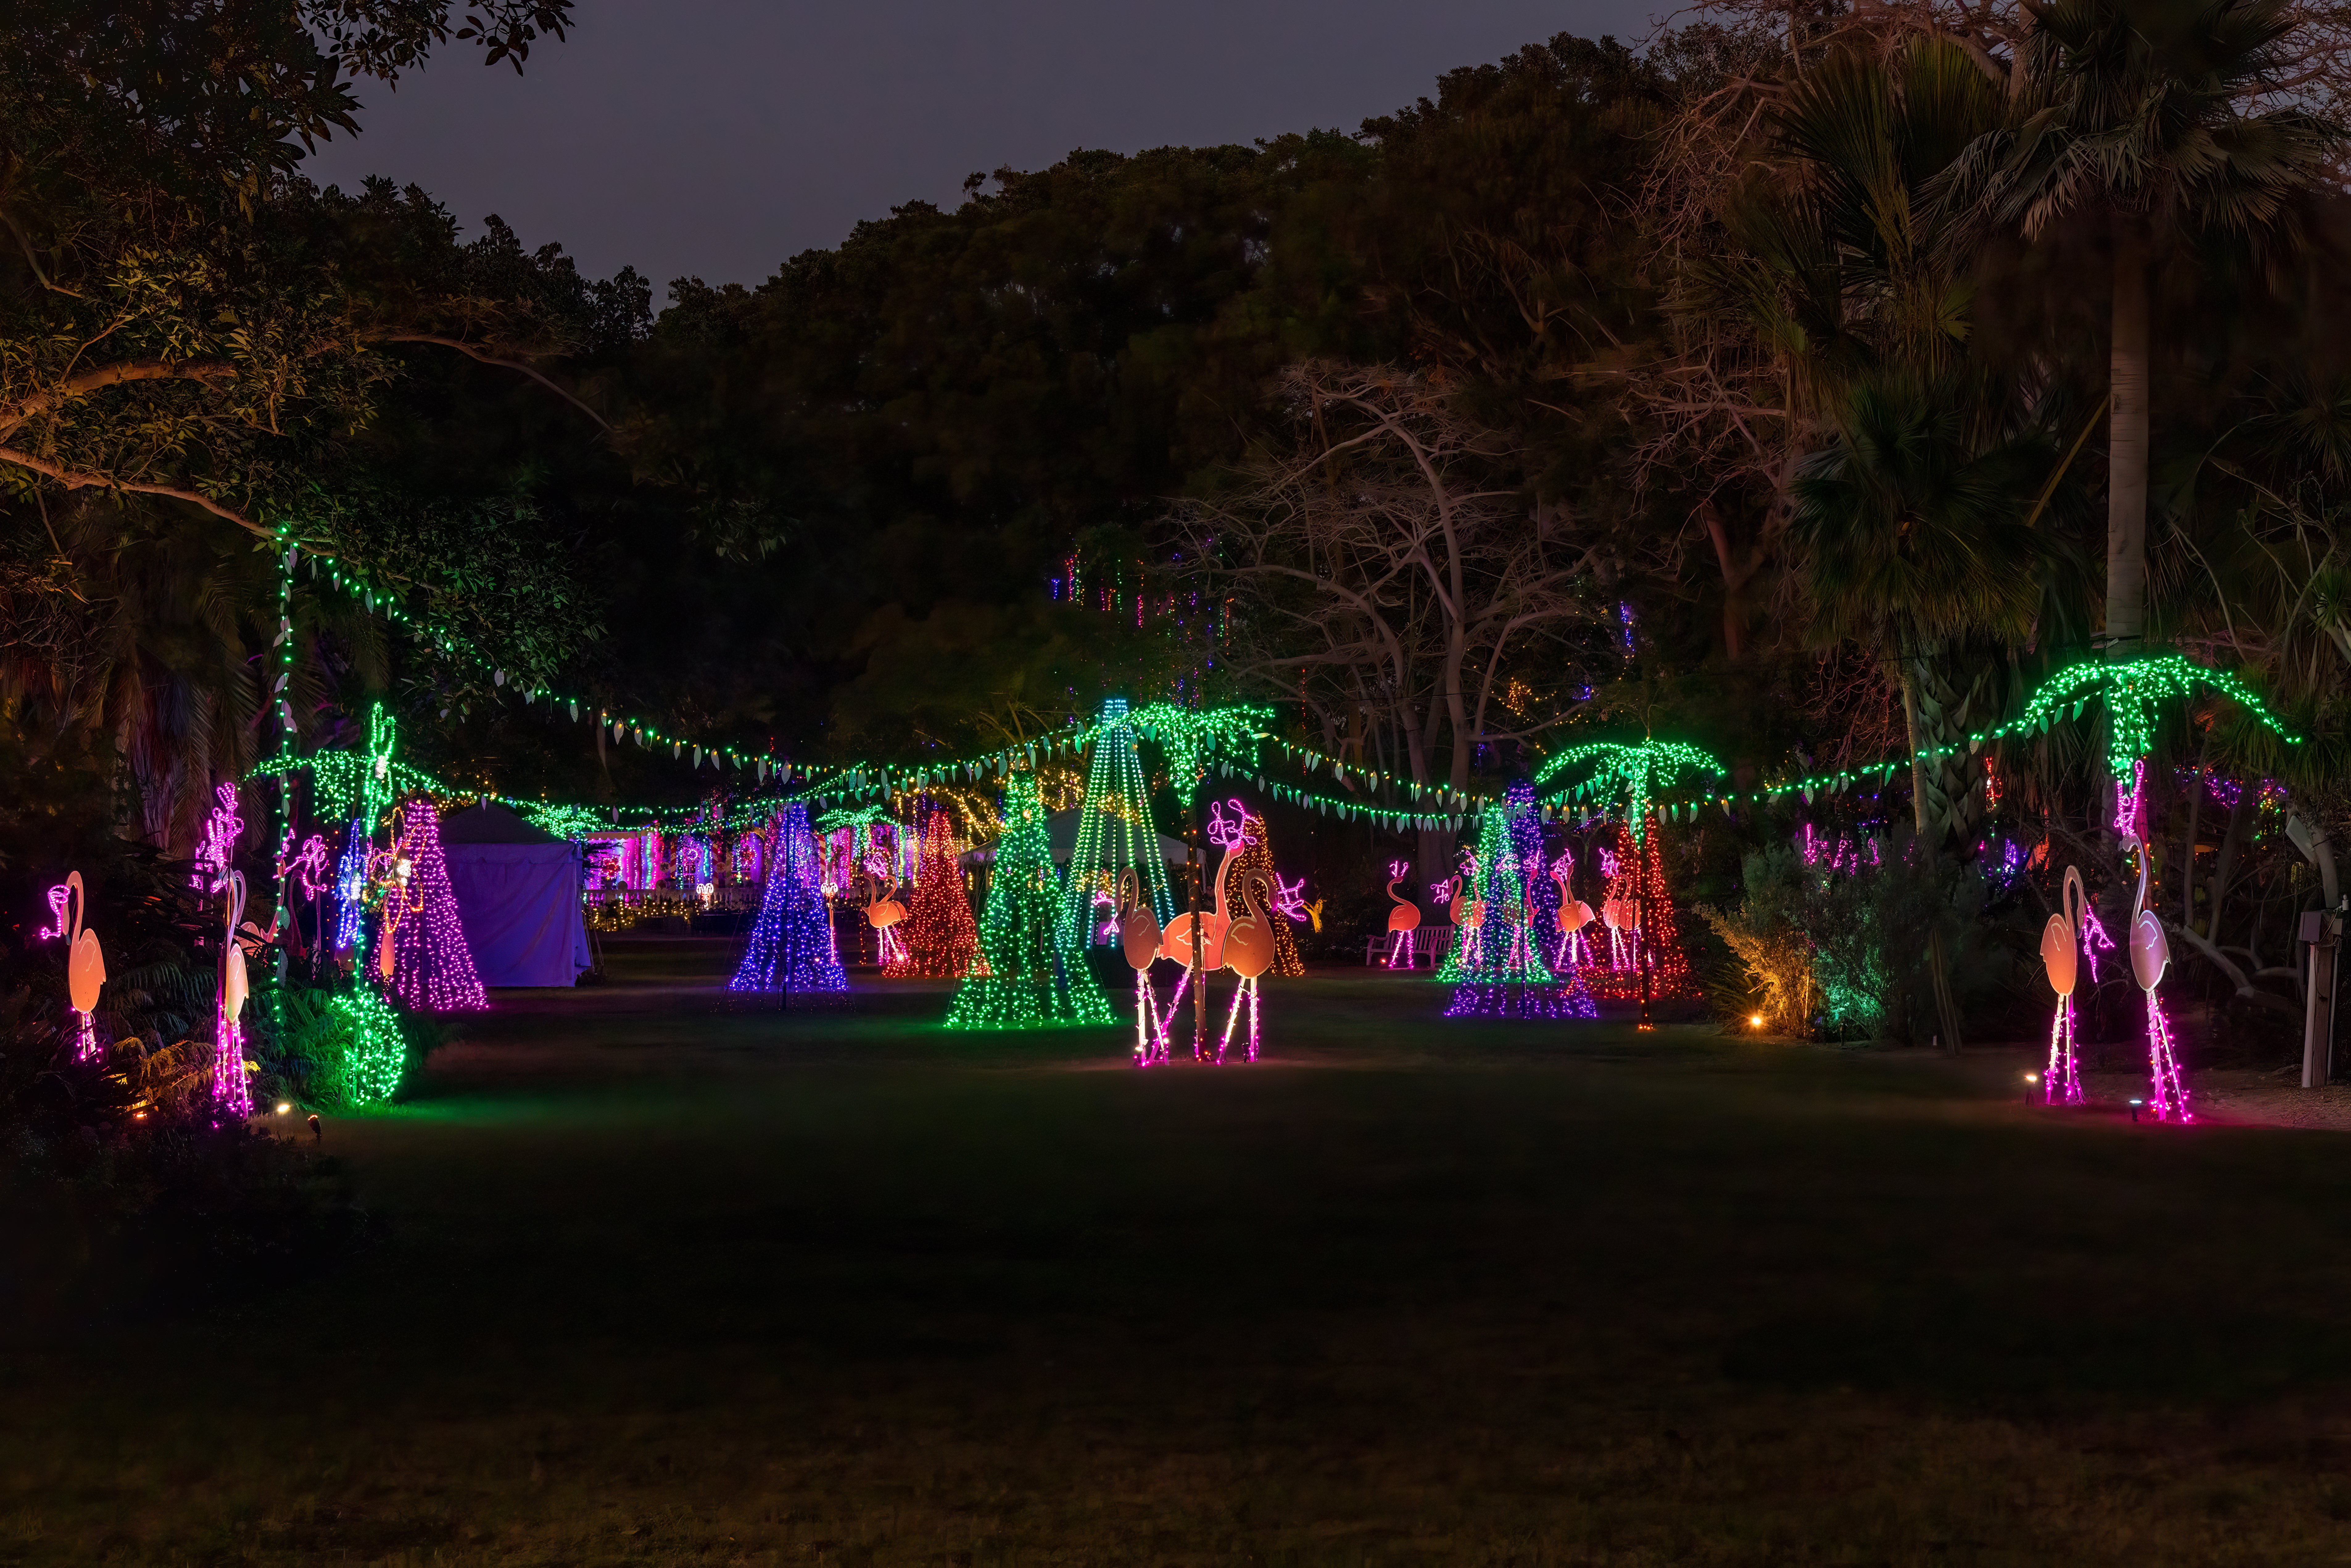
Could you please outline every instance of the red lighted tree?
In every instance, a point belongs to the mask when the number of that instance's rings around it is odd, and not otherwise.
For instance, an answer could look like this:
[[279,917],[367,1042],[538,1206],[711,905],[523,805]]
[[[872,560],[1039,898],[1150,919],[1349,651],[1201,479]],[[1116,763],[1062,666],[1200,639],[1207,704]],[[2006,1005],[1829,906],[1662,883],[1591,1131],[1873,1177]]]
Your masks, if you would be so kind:
[[918,853],[915,884],[904,925],[906,956],[884,968],[884,975],[896,977],[963,978],[978,950],[977,932],[966,890],[946,810],[930,812]]
[[1677,935],[1675,908],[1666,884],[1656,812],[1650,812],[1639,835],[1620,821],[1609,857],[1613,861],[1601,913],[1604,930],[1597,936],[1607,960],[1587,967],[1583,975],[1594,998],[1618,1001],[1653,1000],[1695,997],[1698,991]]

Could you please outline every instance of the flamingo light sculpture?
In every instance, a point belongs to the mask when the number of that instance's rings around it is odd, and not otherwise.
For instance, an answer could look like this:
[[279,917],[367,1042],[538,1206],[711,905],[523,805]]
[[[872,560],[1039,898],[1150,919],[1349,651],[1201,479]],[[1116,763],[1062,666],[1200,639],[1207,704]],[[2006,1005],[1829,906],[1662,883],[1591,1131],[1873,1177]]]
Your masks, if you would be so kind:
[[907,908],[895,895],[899,881],[884,855],[870,856],[867,865],[877,878],[887,877],[887,883],[865,908],[864,918],[877,933],[877,961],[884,966],[905,962],[905,949],[896,928],[907,918]]
[[1551,874],[1559,887],[1561,897],[1559,918],[1561,939],[1553,967],[1564,969],[1572,957],[1578,966],[1590,961],[1589,946],[1582,932],[1595,919],[1591,905],[1573,895],[1573,864],[1569,854],[1564,852],[1552,863]]
[[2127,939],[2133,976],[2146,997],[2152,1083],[2149,1103],[2158,1122],[2176,1113],[2181,1122],[2192,1121],[2177,1057],[2176,1045],[2157,992],[2170,958],[2168,941],[2159,918],[2148,906],[2149,857],[2146,844],[2133,832],[2123,841],[2137,857],[2138,875]]
[[[1204,973],[1224,967],[1221,949],[1230,920],[1227,899],[1227,883],[1232,864],[1245,845],[1241,821],[1228,821],[1223,816],[1220,805],[1212,805],[1207,835],[1224,852],[1214,880],[1214,907],[1198,916],[1200,967]],[[1185,965],[1188,974],[1192,963],[1195,917],[1188,912],[1172,918],[1164,931],[1164,944],[1166,956]]]
[[231,870],[222,881],[225,909],[218,977],[214,1071],[214,1097],[224,1107],[240,1116],[251,1116],[252,1106],[242,1048],[241,1015],[250,992],[244,951],[237,934],[246,898],[246,884],[242,873]]
[[1400,860],[1391,862],[1391,876],[1386,889],[1394,905],[1388,913],[1386,930],[1392,935],[1387,962],[1389,967],[1410,967],[1413,935],[1421,924],[1422,915],[1418,907],[1397,892],[1397,884],[1409,870],[1408,862]]
[[1471,967],[1482,963],[1483,928],[1486,923],[1487,901],[1479,895],[1479,863],[1474,852],[1464,852],[1466,874],[1458,873],[1452,879],[1452,905],[1455,923],[1462,935],[1467,955],[1464,962]]
[[1167,1025],[1158,1015],[1153,1001],[1148,971],[1162,951],[1162,931],[1149,899],[1143,895],[1137,873],[1131,865],[1121,873],[1119,885],[1121,947],[1124,957],[1135,973],[1136,1008],[1136,1062],[1143,1067],[1168,1060]]
[[1253,1063],[1258,1058],[1259,1042],[1259,978],[1272,966],[1277,947],[1265,901],[1264,880],[1253,875],[1243,880],[1238,892],[1246,913],[1228,925],[1223,942],[1225,963],[1239,978],[1217,1058],[1218,1064],[1224,1064],[1244,999],[1248,1001],[1250,1021],[1247,1048],[1248,1060]]
[[2074,1042],[2073,995],[2078,980],[2081,946],[2087,938],[2084,916],[2088,904],[2079,869],[2068,866],[2061,888],[2061,911],[2049,916],[2039,945],[2047,977],[2058,997],[2047,1067],[2043,1076],[2044,1103],[2079,1104],[2082,1099]]
[[76,1061],[86,1061],[99,1054],[92,1015],[107,976],[102,953],[96,933],[84,928],[86,889],[78,872],[69,872],[65,883],[48,890],[47,898],[57,925],[39,933],[41,939],[63,938],[68,945],[68,972],[69,1002],[78,1020]]

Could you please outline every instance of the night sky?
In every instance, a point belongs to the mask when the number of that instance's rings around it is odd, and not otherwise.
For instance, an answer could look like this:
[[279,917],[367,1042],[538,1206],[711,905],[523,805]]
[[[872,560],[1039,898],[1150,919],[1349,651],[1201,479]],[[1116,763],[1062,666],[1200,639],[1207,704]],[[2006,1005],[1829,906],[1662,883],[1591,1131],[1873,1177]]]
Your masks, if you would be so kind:
[[1345,129],[1413,101],[1447,68],[1488,61],[1561,31],[1636,39],[1647,31],[1654,0],[998,0],[990,5],[936,0],[581,0],[569,40],[535,50],[522,78],[452,44],[435,67],[398,85],[360,82],[362,136],[327,145],[305,168],[319,183],[352,185],[371,172],[423,185],[474,234],[486,214],[502,215],[529,246],[558,240],[594,276],[633,264],[663,290],[677,276],[755,284],[797,251],[838,244],[855,223],[914,198],[955,204],[966,174],[1001,166],[1041,168],[1075,149],[1236,142],[1315,127]]

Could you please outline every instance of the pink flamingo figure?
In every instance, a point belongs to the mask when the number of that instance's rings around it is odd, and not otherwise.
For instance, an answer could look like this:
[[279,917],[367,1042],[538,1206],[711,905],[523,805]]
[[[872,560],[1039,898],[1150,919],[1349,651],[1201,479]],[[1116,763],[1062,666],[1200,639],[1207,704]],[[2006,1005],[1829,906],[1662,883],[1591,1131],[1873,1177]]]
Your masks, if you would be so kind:
[[[1227,904],[1227,880],[1232,863],[1244,846],[1243,818],[1226,820],[1219,804],[1212,804],[1207,836],[1224,852],[1215,876],[1213,907],[1198,916],[1200,968],[1206,973],[1223,967],[1222,946],[1230,920]],[[1191,968],[1194,942],[1194,916],[1188,912],[1176,916],[1166,925],[1163,939],[1166,956]],[[1238,800],[1230,802],[1239,810]]]
[[1264,879],[1252,875],[1243,880],[1239,891],[1245,914],[1228,926],[1223,945],[1226,964],[1239,979],[1216,1061],[1224,1064],[1244,999],[1249,1007],[1250,1024],[1247,1046],[1248,1061],[1258,1060],[1259,1041],[1259,978],[1272,965],[1276,952],[1275,938],[1264,901]]
[[2089,940],[2084,916],[2088,902],[2078,869],[2067,867],[2061,889],[2061,911],[2049,916],[2039,946],[2047,977],[2059,999],[2053,1023],[2050,1054],[2043,1080],[2044,1103],[2080,1103],[2082,1099],[2075,1052],[2073,996],[2078,978],[2082,947]]
[[897,928],[907,917],[906,906],[895,897],[898,880],[886,856],[877,854],[868,858],[868,869],[876,879],[887,878],[879,894],[869,903],[864,911],[864,918],[877,933],[877,961],[885,966],[906,961],[906,952]]
[[1388,913],[1386,928],[1392,937],[1387,961],[1388,967],[1410,967],[1413,936],[1421,924],[1422,915],[1418,907],[1397,892],[1397,884],[1408,871],[1408,862],[1392,861],[1387,891],[1394,905]]
[[243,1049],[241,1016],[250,992],[244,949],[237,934],[246,898],[246,886],[242,872],[227,871],[220,888],[225,894],[225,915],[218,981],[214,1073],[214,1093],[223,1106],[244,1117],[253,1113]]
[[1464,852],[1465,873],[1456,875],[1451,881],[1454,920],[1466,944],[1465,964],[1473,967],[1482,963],[1482,943],[1487,916],[1487,901],[1478,895],[1479,866],[1474,852]]
[[1137,1019],[1135,1053],[1138,1066],[1166,1061],[1168,1055],[1167,1025],[1154,1007],[1148,971],[1161,953],[1163,933],[1149,900],[1142,895],[1139,878],[1132,866],[1121,873],[1119,889],[1121,945],[1123,956],[1135,973]]
[[1582,932],[1595,919],[1591,905],[1573,895],[1573,865],[1570,855],[1563,853],[1551,865],[1551,873],[1562,894],[1559,919],[1561,936],[1558,953],[1554,960],[1555,967],[1565,968],[1571,960],[1579,965],[1590,962],[1589,946]]
[[57,925],[39,933],[41,939],[60,938],[68,945],[68,970],[69,1004],[78,1020],[76,1060],[84,1062],[98,1055],[93,1014],[107,975],[102,952],[96,934],[83,927],[87,891],[78,872],[69,872],[66,883],[48,890],[47,898]]
[[2149,1103],[2158,1120],[2168,1120],[2175,1112],[2181,1122],[2192,1121],[2188,1095],[2181,1080],[2175,1042],[2157,993],[2169,961],[2168,941],[2158,916],[2148,907],[2149,871],[2147,848],[2135,832],[2125,836],[2125,842],[2137,856],[2138,876],[2127,938],[2133,977],[2146,996],[2152,1085]]

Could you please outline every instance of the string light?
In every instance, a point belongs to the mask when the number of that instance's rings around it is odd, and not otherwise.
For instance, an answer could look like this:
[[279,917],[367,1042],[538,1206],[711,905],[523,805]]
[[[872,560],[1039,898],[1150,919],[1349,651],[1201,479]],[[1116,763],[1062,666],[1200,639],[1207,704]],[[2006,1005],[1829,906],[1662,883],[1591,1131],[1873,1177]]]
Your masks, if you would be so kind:
[[1003,807],[1003,831],[998,844],[987,904],[980,921],[979,940],[986,972],[967,977],[946,1018],[946,1028],[961,1030],[1022,1030],[1064,1026],[1113,1025],[1115,1019],[1074,945],[1064,946],[1063,890],[1053,864],[1044,808],[1033,773],[1015,772],[1007,780]]
[[404,904],[403,915],[392,922],[394,960],[391,988],[402,1004],[412,1009],[435,1013],[486,1010],[487,999],[468,949],[441,844],[437,814],[430,801],[418,799],[407,805],[401,847],[412,868],[397,895]]
[[843,993],[849,988],[834,946],[830,917],[820,886],[817,851],[805,807],[795,802],[780,810],[773,825],[762,904],[743,960],[728,986],[733,991]]

